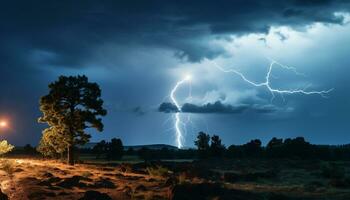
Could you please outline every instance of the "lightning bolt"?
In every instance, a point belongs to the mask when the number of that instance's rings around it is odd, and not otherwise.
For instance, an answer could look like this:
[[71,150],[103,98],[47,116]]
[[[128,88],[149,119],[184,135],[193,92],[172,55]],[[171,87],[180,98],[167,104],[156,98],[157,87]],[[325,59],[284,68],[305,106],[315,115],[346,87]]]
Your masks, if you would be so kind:
[[[272,59],[266,58],[271,61],[266,74],[264,82],[255,82],[250,80],[242,73],[234,69],[226,69],[220,66],[214,61],[212,62],[216,68],[225,73],[231,73],[237,75],[244,81],[255,87],[264,87],[270,92],[272,96],[271,101],[275,98],[275,94],[280,94],[284,100],[284,94],[293,94],[314,95],[319,95],[322,97],[327,97],[326,95],[334,89],[334,88],[326,90],[319,90],[321,91],[313,90],[307,90],[308,86],[301,89],[291,89],[291,90],[275,88],[271,86],[271,77],[273,77],[272,72],[274,67],[279,67],[287,70],[292,71],[297,75],[304,75],[298,72],[296,68],[284,65]],[[178,148],[183,148],[183,132],[181,127],[186,127],[186,122],[182,121],[180,115],[182,111],[181,107],[176,99],[175,94],[179,87],[185,83],[191,80],[191,76],[188,75],[183,79],[177,82],[171,91],[170,98],[173,103],[176,107],[177,111],[174,116],[175,120],[174,126],[176,137],[176,143]],[[191,98],[191,84],[190,87],[190,91],[189,98]],[[188,115],[187,123],[191,121]]]
[[[185,123],[181,121],[180,114],[182,112],[181,107],[176,99],[175,94],[178,88],[183,84],[191,80],[191,76],[187,75],[185,78],[177,82],[173,89],[171,90],[170,97],[172,101],[177,108],[178,111],[175,114],[175,121],[174,128],[175,130],[177,147],[180,148],[184,147],[183,146],[182,142],[183,140],[183,134],[181,129],[181,125],[185,125]],[[189,91],[191,92],[191,90]],[[191,93],[189,94],[191,95]]]
[[292,71],[297,75],[304,75],[300,73],[293,67],[287,66],[280,63],[272,59],[268,58],[270,60],[270,64],[265,77],[265,81],[263,82],[258,83],[250,80],[244,75],[240,72],[234,69],[225,69],[220,66],[215,62],[213,61],[215,67],[221,71],[225,73],[232,73],[238,75],[244,81],[256,87],[265,87],[270,92],[272,96],[271,101],[275,98],[275,94],[279,94],[283,97],[284,94],[294,94],[315,95],[319,95],[323,97],[327,97],[326,95],[334,89],[334,88],[327,90],[315,91],[317,90],[305,90],[308,88],[306,87],[302,89],[291,89],[293,90],[280,89],[272,87],[270,79],[272,75],[272,71],[274,67],[280,67],[284,69]]

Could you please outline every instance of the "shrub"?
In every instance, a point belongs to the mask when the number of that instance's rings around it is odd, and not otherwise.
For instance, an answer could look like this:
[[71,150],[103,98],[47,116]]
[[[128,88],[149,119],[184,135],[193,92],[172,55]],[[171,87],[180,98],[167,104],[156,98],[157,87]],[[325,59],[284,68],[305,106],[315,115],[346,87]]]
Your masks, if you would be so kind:
[[0,156],[9,152],[13,150],[14,148],[14,146],[10,144],[5,140],[1,140],[3,141],[0,141]]

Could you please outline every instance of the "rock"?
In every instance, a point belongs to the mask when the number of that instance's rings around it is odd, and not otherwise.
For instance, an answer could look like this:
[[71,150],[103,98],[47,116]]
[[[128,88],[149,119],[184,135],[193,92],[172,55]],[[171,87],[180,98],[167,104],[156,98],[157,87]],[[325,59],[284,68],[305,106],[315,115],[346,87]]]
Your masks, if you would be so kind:
[[38,183],[38,185],[45,186],[51,186],[52,183],[58,182],[62,180],[61,178],[57,177],[51,177]]
[[42,176],[46,178],[50,178],[53,177],[53,174],[48,172],[45,172],[45,174],[44,172]]
[[117,168],[117,170],[123,173],[128,172],[132,172],[132,166],[129,164],[124,164],[126,163],[119,165]]
[[56,185],[64,188],[81,187],[86,187],[86,184],[84,183],[79,182],[82,180],[90,180],[92,179],[81,177],[83,176],[72,176],[74,177],[67,178],[62,181]]
[[91,191],[86,191],[84,195],[80,200],[111,200],[113,199],[109,196],[107,194],[96,191],[93,191],[89,190]]
[[58,177],[50,177],[52,178],[48,178],[46,181],[50,183],[53,183],[61,181],[62,179]]
[[20,172],[25,171],[23,169],[19,168],[18,168],[13,171],[15,172]]
[[34,192],[28,195],[28,198],[31,199],[46,199],[46,197],[54,197],[57,195],[53,192],[39,191],[35,191],[37,192]]
[[0,190],[0,200],[8,200],[9,199],[7,195],[3,193],[1,189]]
[[98,188],[116,188],[115,184],[109,180],[107,179],[101,179],[99,180],[93,184],[93,187]]
[[135,189],[137,191],[147,191],[147,189],[144,185],[140,184],[142,185],[138,185]]

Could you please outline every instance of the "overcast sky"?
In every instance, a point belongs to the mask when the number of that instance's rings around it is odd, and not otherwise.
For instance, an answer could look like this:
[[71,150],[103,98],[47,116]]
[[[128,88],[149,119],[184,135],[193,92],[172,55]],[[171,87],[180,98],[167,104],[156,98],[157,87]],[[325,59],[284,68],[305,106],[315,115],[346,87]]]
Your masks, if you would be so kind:
[[[92,82],[100,84],[108,114],[103,120],[106,129],[101,133],[92,132],[92,142],[119,136],[126,145],[163,143],[175,145],[174,112],[165,112],[159,107],[163,103],[171,102],[169,96],[172,88],[189,73],[193,79],[181,85],[176,92],[176,98],[184,110],[180,115],[186,124],[184,146],[192,146],[197,133],[201,131],[219,135],[225,145],[246,143],[249,139],[259,138],[265,143],[273,137],[281,138],[303,136],[312,143],[325,144],[339,144],[350,143],[349,123],[350,101],[349,59],[350,55],[350,2],[343,0],[307,0],[263,1],[255,0],[207,1],[203,0],[181,1],[130,1],[16,1],[2,2],[0,8],[0,91],[0,117],[10,119],[12,129],[1,132],[1,137],[17,145],[29,143],[36,145],[41,137],[41,132],[45,125],[36,123],[41,114],[38,105],[39,98],[48,92],[47,85],[61,75],[86,74]],[[266,87],[254,87],[236,74],[220,71],[216,65],[226,70],[235,69],[254,83],[264,82],[270,63],[271,58],[284,65],[295,68],[298,73],[277,66],[273,68],[270,80],[271,87],[282,90],[304,89],[308,91],[320,91],[335,88],[325,96],[296,94],[282,96],[275,93],[274,100]]]

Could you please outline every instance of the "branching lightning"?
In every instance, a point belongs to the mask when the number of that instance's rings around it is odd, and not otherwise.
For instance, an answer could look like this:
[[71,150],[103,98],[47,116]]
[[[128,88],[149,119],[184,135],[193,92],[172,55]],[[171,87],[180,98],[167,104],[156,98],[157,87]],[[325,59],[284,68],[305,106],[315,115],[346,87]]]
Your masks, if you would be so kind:
[[280,63],[272,59],[268,59],[271,61],[267,72],[265,77],[265,81],[260,83],[255,82],[250,80],[244,75],[240,72],[236,70],[232,69],[225,69],[218,65],[217,63],[213,62],[215,67],[221,71],[225,73],[232,73],[238,75],[244,81],[256,87],[266,87],[271,94],[272,96],[272,101],[275,97],[275,94],[279,94],[283,97],[284,94],[295,94],[314,95],[319,95],[325,98],[327,94],[333,90],[333,88],[331,89],[318,91],[314,90],[307,90],[307,87],[306,87],[302,89],[293,89],[289,90],[283,89],[278,89],[271,86],[270,77],[271,79],[273,67],[277,66],[288,70],[294,71],[293,72],[298,75],[304,75],[300,73],[295,69],[296,68],[280,64]]
[[[264,87],[270,92],[272,96],[271,101],[275,98],[275,94],[279,94],[284,100],[284,94],[293,94],[314,95],[319,95],[322,97],[327,97],[327,94],[334,89],[322,90],[319,91],[315,90],[307,90],[308,86],[301,89],[280,89],[276,88],[271,85],[271,77],[273,78],[272,72],[274,67],[279,67],[288,70],[293,71],[297,75],[304,75],[297,71],[294,67],[287,66],[280,63],[270,58],[270,63],[268,69],[266,73],[265,80],[264,82],[257,82],[250,80],[242,73],[234,69],[226,69],[220,66],[214,62],[214,66],[222,72],[227,73],[231,73],[237,75],[244,81],[255,87]],[[177,111],[174,115],[175,120],[174,125],[175,132],[176,136],[176,143],[178,148],[183,148],[183,134],[186,129],[186,124],[191,122],[191,121],[188,115],[187,121],[182,121],[180,116],[182,111],[181,107],[175,96],[175,94],[180,86],[185,83],[191,81],[191,76],[187,75],[183,80],[178,81],[171,91],[170,96],[171,102],[177,107]],[[191,98],[191,91],[192,89],[190,84],[190,91],[189,98]]]
[[177,112],[175,114],[175,122],[174,126],[176,135],[176,141],[178,149],[183,147],[182,143],[183,139],[183,134],[181,129],[181,125],[184,125],[184,122],[181,121],[180,116],[181,110],[182,112],[181,107],[176,99],[175,94],[177,90],[180,86],[186,82],[191,80],[191,76],[189,75],[188,75],[182,80],[178,81],[172,90],[171,89],[170,97],[172,101],[177,108]]

